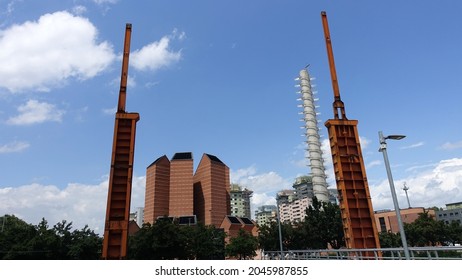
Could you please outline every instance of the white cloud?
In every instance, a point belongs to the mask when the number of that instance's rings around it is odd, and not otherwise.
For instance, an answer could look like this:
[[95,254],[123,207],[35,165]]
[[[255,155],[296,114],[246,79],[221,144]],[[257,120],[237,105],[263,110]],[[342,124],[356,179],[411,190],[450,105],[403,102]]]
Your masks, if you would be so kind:
[[421,141],[421,142],[416,143],[408,146],[402,147],[399,149],[410,149],[420,147],[424,145],[425,143]]
[[[292,187],[292,182],[283,178],[275,172],[271,171],[266,173],[256,174],[249,173],[247,176],[242,176],[239,178],[232,178],[232,182],[246,187],[251,190],[252,190],[256,193],[264,193],[273,192],[281,189],[288,188]],[[249,170],[253,171],[251,166]]]
[[22,151],[30,147],[30,144],[26,142],[18,141],[16,141],[11,143],[5,144],[0,146],[0,154],[7,153],[21,152]]
[[[401,208],[407,207],[405,193],[402,189],[404,181],[409,188],[408,193],[411,205],[414,207],[430,207],[434,206],[443,207],[447,203],[462,201],[462,158],[455,158],[441,161],[431,169],[427,169],[417,174],[412,174],[406,178],[396,179],[394,183],[399,202]],[[373,204],[375,210],[386,209],[393,209],[393,205],[388,180],[385,180],[378,184],[370,186],[371,195]]]
[[87,8],[86,7],[81,5],[77,5],[72,8],[72,12],[77,15],[81,15],[87,12]]
[[29,90],[36,91],[49,91],[51,87],[62,85],[67,79],[72,78],[84,80],[95,76],[108,67],[115,57],[111,45],[107,42],[97,43],[97,29],[88,19],[70,14],[64,11],[42,15],[38,21],[28,21],[19,25],[14,25],[5,30],[0,30],[0,62],[0,85],[12,92]]
[[360,135],[360,141],[361,149],[364,150],[368,148],[368,147],[371,142],[372,141],[368,139],[365,137],[361,137]]
[[54,105],[44,102],[40,102],[36,100],[29,100],[26,104],[19,106],[17,110],[20,114],[7,120],[7,124],[14,125],[27,125],[46,122],[47,121],[52,121],[61,122],[64,111],[56,109]]
[[[73,229],[79,229],[87,225],[94,231],[102,236],[104,229],[104,223],[106,211],[108,186],[108,179],[106,178],[98,184],[90,185],[75,183],[70,183],[66,187],[62,188],[52,185],[44,185],[35,183],[16,187],[0,187],[0,215],[7,214],[12,214],[24,220],[29,223],[38,224],[43,216],[51,226],[63,220],[73,223]],[[133,181],[132,198],[131,204],[133,209],[144,204],[144,197],[145,177],[134,177]]]
[[451,150],[458,149],[462,148],[462,141],[458,141],[460,142],[450,143],[452,142],[447,142],[440,147],[441,149],[446,150]]
[[112,107],[114,108],[110,108],[102,109],[103,114],[108,115],[114,115],[117,111],[117,107]]
[[176,27],[173,31],[171,36],[169,36],[173,39],[177,39],[181,41],[185,39],[186,37],[186,33],[184,31],[180,32]]
[[133,51],[130,57],[131,66],[138,70],[142,71],[146,70],[153,71],[160,69],[160,68],[168,66],[180,60],[181,56],[181,51],[175,52],[169,50],[170,39],[178,37],[184,39],[184,32],[178,35],[176,30],[174,31],[173,36],[165,36],[161,38],[158,42],[153,42],[145,46],[139,50]]
[[377,166],[382,164],[382,161],[378,160],[374,160],[374,161],[368,163],[366,167],[366,169],[373,168],[371,167]]
[[251,209],[252,211],[251,216],[253,217],[256,210],[258,210],[259,207],[265,205],[276,205],[276,200],[275,195],[271,195],[266,193],[254,193],[251,198]]
[[257,208],[263,205],[275,205],[275,196],[276,192],[283,189],[287,189],[292,187],[292,180],[285,179],[275,172],[259,173],[258,175],[256,167],[253,165],[247,168],[239,169],[236,171],[231,170],[231,182],[236,183],[253,191],[254,192],[251,201],[252,216]]
[[246,178],[247,177],[256,174],[256,169],[255,165],[253,165],[251,166],[243,169],[239,169],[235,171],[233,170],[231,170],[231,176],[230,174],[231,180],[232,182],[236,182]]
[[114,4],[118,2],[118,0],[93,0],[93,2],[99,5],[106,4]]

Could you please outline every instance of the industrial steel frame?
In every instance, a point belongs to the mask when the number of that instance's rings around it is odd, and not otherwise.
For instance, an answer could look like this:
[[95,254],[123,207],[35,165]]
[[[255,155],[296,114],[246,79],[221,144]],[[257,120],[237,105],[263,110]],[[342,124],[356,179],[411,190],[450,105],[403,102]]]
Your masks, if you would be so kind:
[[[339,196],[339,200],[346,244],[347,248],[355,249],[370,248],[378,249],[380,246],[366,174],[357,127],[358,120],[348,120],[346,116],[344,104],[341,100],[334,60],[332,46],[326,12],[322,11],[321,14],[333,88],[334,96],[334,101],[333,105],[334,113],[334,119],[330,119],[325,122],[328,131],[333,162],[335,177]],[[365,254],[371,254],[372,257],[373,252],[366,251]]]
[[107,206],[105,224],[102,257],[104,259],[125,259],[127,256],[128,236],[132,182],[136,128],[136,124],[139,119],[139,113],[129,113],[125,112],[127,82],[128,76],[128,66],[130,49],[131,29],[131,24],[126,24],[120,88],[119,94],[118,107],[115,117],[115,122],[111,165],[109,181]]

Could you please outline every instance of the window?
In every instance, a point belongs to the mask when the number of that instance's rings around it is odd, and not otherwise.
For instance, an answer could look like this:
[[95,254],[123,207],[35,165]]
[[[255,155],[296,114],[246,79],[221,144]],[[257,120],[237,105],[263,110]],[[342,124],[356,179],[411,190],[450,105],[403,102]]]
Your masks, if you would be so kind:
[[379,220],[381,232],[387,232],[387,230],[384,217],[380,217]]

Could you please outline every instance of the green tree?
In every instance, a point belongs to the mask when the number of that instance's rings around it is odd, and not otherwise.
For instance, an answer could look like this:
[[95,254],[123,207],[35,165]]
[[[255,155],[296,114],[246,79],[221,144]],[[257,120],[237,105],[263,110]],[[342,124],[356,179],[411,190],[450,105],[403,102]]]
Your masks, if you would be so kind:
[[280,250],[279,245],[279,239],[278,226],[276,222],[270,222],[272,223],[260,226],[259,227],[259,233],[258,238],[259,248],[264,250],[267,251],[276,251]]
[[54,260],[77,259],[100,259],[101,252],[102,239],[86,226],[81,230],[75,230],[71,233],[72,223],[63,221],[50,228],[44,217],[39,224],[35,226],[28,224],[21,220],[13,216],[4,216],[1,224],[2,226],[0,233],[0,259],[33,259]]
[[188,237],[190,234],[188,233],[192,228],[188,226],[181,226],[177,224],[171,222],[167,220],[161,220],[158,222],[156,222],[153,228],[154,232],[153,249],[155,253],[155,259],[192,259],[192,253],[190,249]]
[[1,217],[0,230],[0,259],[32,259],[34,258],[32,250],[32,246],[30,242],[35,236],[35,229],[33,225],[29,224],[18,218],[13,215],[5,215]]
[[162,219],[157,221],[154,225],[148,224],[144,224],[137,234],[129,238],[129,259],[223,259],[225,254],[224,243],[225,234],[223,230],[217,229],[213,226],[205,226],[201,223],[194,226],[184,226],[173,223],[167,219]]
[[212,225],[208,225],[206,226],[201,223],[200,222],[197,226],[190,228],[193,229],[189,231],[192,235],[189,243],[191,254],[195,259],[202,260],[224,259],[225,255],[225,233],[222,229],[218,229]]
[[[283,250],[327,249],[329,244],[332,248],[340,248],[345,245],[343,229],[340,210],[339,206],[335,204],[325,202],[321,203],[314,197],[311,205],[306,210],[306,216],[304,221],[295,223],[286,222],[281,224],[281,228],[283,243]],[[260,248],[266,251],[280,251],[278,225],[275,221],[273,223],[259,227],[259,244]]]
[[379,235],[379,239],[381,248],[397,248],[402,246],[401,242],[401,238],[399,233],[385,232],[380,232]]
[[406,235],[407,241],[410,246],[434,246],[444,244],[449,240],[447,232],[446,226],[443,221],[437,221],[431,217],[428,211],[423,212],[425,213],[420,213],[418,218],[414,222],[410,223],[405,223],[404,228]]
[[236,237],[231,237],[229,242],[226,246],[226,254],[230,257],[234,257],[240,259],[240,260],[251,259],[256,256],[256,251],[258,248],[258,239],[251,234],[242,229],[240,229]]
[[[283,250],[296,250],[305,249],[305,238],[303,229],[301,224],[297,223],[293,224],[289,222],[281,223],[281,230]],[[280,251],[279,225],[275,222],[273,222],[268,225],[264,225],[259,227],[259,233],[258,238],[259,248],[268,251]]]
[[459,223],[461,222],[453,221],[448,225],[447,226],[447,232],[448,242],[449,242],[453,245],[457,244],[458,243],[460,244],[462,241],[462,225]]
[[57,253],[62,250],[61,249],[62,244],[59,242],[59,238],[53,229],[49,228],[48,222],[43,217],[41,221],[35,228],[35,233],[32,239],[30,240],[32,255],[30,256],[34,259],[50,260],[65,259]]
[[312,203],[306,210],[306,216],[302,226],[303,226],[307,246],[312,249],[327,249],[329,244],[333,248],[339,248],[345,245],[343,229],[340,210],[339,206],[330,202],[319,202],[316,197],[313,197]]
[[153,243],[154,237],[154,232],[153,225],[146,223],[148,224],[143,224],[139,231],[133,236],[129,236],[128,255],[128,259],[149,260],[156,259],[154,250],[155,246]]
[[72,241],[68,248],[69,249],[67,254],[69,259],[82,260],[95,260],[101,258],[102,242],[103,239],[86,225],[83,229],[79,230],[74,230],[72,233]]

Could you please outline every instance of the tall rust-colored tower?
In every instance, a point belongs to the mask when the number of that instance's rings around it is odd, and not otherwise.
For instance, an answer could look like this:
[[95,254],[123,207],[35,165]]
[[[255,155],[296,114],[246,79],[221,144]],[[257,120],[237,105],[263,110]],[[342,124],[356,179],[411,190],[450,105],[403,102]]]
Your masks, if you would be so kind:
[[131,24],[127,24],[125,32],[124,47],[120,88],[119,94],[118,107],[115,118],[112,156],[109,183],[104,235],[102,257],[104,259],[123,259],[127,257],[128,234],[128,230],[132,184],[136,124],[139,119],[139,113],[127,113],[125,110],[129,55],[130,50],[131,28]]
[[[345,237],[347,248],[380,248],[377,229],[375,223],[373,210],[359,138],[357,127],[358,120],[348,120],[345,112],[344,103],[341,101],[334,60],[331,41],[326,12],[322,12],[321,14],[327,50],[334,95],[334,119],[327,120],[325,124],[328,130],[334,168],[335,178],[338,190],[341,213]],[[373,252],[366,252],[364,255],[374,257]]]

